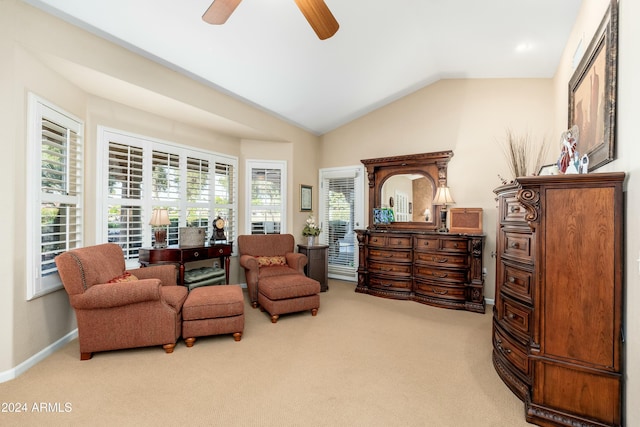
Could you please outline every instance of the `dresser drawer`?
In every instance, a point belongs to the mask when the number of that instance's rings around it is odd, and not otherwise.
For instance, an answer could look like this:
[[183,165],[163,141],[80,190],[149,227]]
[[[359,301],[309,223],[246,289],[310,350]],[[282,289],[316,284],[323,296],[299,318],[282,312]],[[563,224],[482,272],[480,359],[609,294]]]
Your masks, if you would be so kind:
[[401,275],[410,276],[411,274],[412,268],[411,264],[403,264],[389,263],[370,261],[369,264],[369,271],[372,273],[376,273],[391,274],[395,275],[397,274]]
[[469,239],[459,238],[444,238],[428,236],[418,236],[416,238],[415,251],[439,251],[454,252],[467,253],[469,250]]
[[465,286],[447,286],[439,285],[422,281],[415,281],[414,292],[417,294],[444,299],[460,301],[465,301]]
[[395,248],[403,248],[412,249],[412,240],[411,236],[406,235],[402,235],[386,234],[379,233],[377,234],[372,234],[369,239],[369,245],[371,246]]
[[369,259],[373,261],[374,260],[405,262],[412,262],[412,254],[410,250],[397,250],[393,251],[375,248],[370,248],[369,253]]
[[500,206],[501,210],[501,221],[505,223],[526,223],[525,217],[526,213],[525,209],[517,200],[515,196],[503,199]]
[[440,249],[439,238],[435,237],[427,236],[428,237],[422,236],[416,236],[415,241],[415,251],[436,251]]
[[466,268],[468,265],[468,256],[463,254],[447,253],[438,252],[432,253],[427,253],[417,252],[413,254],[417,265],[420,264],[436,266]]
[[390,278],[373,274],[369,278],[369,286],[376,289],[389,290],[410,291],[412,286],[412,281],[410,277],[404,278]]
[[499,275],[502,285],[502,291],[512,296],[525,301],[525,302],[532,303],[532,296],[531,292],[533,281],[533,273],[503,261],[499,270]]
[[531,367],[527,355],[526,347],[517,343],[514,341],[509,339],[507,334],[502,332],[499,328],[494,326],[494,332],[493,341],[494,349],[515,368],[526,377],[530,384]]
[[502,240],[503,247],[502,248],[502,254],[513,259],[518,259],[524,262],[533,262],[533,255],[532,234],[528,233],[523,233],[512,231],[503,231]]
[[444,269],[428,266],[416,265],[414,269],[414,274],[416,277],[444,282],[463,284],[467,282],[467,270]]
[[512,333],[524,343],[528,343],[530,339],[531,333],[532,308],[524,304],[518,302],[507,297],[503,294],[500,299],[501,306],[498,309],[498,315],[497,319],[499,324],[505,329]]
[[465,239],[441,239],[441,248],[443,251],[460,252],[467,253],[468,251],[469,240]]

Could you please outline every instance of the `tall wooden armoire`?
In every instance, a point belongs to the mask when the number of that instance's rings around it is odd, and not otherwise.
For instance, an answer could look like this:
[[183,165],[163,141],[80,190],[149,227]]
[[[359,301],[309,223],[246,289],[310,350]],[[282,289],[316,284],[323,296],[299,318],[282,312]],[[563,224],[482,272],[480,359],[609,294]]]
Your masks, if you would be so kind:
[[509,388],[525,402],[527,421],[545,426],[622,426],[623,367],[622,362],[623,330],[623,260],[624,212],[623,187],[624,173],[592,173],[583,175],[542,176],[518,178],[514,183],[497,188],[498,204],[496,292],[493,329],[493,361],[497,372]]

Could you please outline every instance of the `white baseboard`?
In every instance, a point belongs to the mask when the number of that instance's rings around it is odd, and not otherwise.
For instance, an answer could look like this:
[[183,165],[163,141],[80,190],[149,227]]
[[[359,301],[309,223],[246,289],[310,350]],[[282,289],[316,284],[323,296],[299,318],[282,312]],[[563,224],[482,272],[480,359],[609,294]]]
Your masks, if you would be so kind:
[[485,298],[485,304],[488,305],[494,305],[496,300],[492,299]]
[[66,335],[15,367],[9,370],[0,373],[0,383],[2,383],[14,379],[38,363],[58,350],[77,337],[79,332],[75,329]]

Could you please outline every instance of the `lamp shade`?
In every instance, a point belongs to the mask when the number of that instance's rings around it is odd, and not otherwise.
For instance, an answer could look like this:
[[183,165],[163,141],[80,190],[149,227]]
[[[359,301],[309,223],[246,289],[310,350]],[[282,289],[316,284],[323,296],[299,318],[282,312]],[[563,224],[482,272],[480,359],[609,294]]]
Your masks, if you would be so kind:
[[167,209],[154,209],[149,224],[153,226],[157,226],[170,225],[170,221]]
[[444,186],[440,186],[437,190],[433,203],[435,205],[451,205],[455,204],[455,202],[451,195],[449,187]]

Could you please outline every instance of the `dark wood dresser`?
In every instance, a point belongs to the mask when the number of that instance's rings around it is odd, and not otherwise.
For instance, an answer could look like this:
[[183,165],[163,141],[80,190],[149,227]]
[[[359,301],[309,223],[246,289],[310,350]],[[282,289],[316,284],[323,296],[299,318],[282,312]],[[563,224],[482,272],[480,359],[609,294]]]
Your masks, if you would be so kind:
[[498,205],[496,287],[496,297],[493,316],[493,360],[496,371],[506,384],[525,403],[526,421],[545,426],[622,426],[622,394],[623,390],[622,335],[623,280],[622,275],[623,237],[623,187],[624,173],[585,174],[518,178],[514,183],[496,189]]
[[482,256],[484,236],[447,233],[417,230],[386,230],[382,227],[356,231],[359,245],[359,259],[357,292],[389,298],[411,300],[430,305],[454,309],[460,309],[484,313],[485,309],[482,268]]

